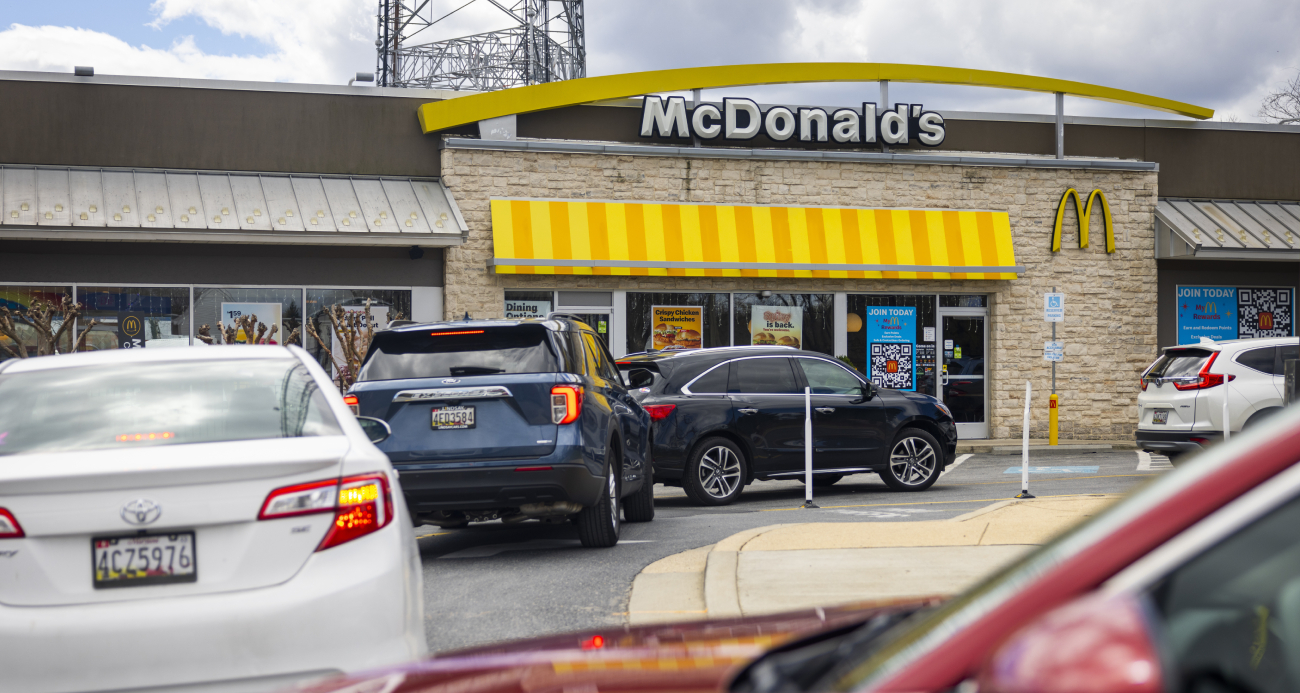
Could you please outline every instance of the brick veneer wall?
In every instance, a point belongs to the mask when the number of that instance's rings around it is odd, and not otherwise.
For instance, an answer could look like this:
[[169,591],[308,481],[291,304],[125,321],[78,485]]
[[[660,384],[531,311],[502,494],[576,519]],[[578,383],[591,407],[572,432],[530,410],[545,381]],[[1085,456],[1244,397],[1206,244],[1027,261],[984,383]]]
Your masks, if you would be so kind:
[[[865,291],[990,293],[990,436],[1004,438],[1020,436],[1026,378],[1034,384],[1035,399],[1031,436],[1046,437],[1050,364],[1042,360],[1042,343],[1050,339],[1051,326],[1042,320],[1042,294],[1056,287],[1067,294],[1067,322],[1058,326],[1058,338],[1066,342],[1066,360],[1058,366],[1057,386],[1061,399],[1060,429],[1062,439],[1129,439],[1136,424],[1137,377],[1156,355],[1156,265],[1154,257],[1154,213],[1157,200],[1157,173],[1068,169],[711,159],[492,151],[447,148],[442,151],[442,178],[456,198],[469,228],[468,242],[446,252],[445,315],[502,316],[505,288],[697,291],[861,292]],[[489,201],[495,197],[944,209],[988,209],[1009,212],[1017,263],[1028,269],[1018,280],[982,281],[553,276],[496,275],[486,266],[493,253]],[[1068,209],[1061,253],[1050,253],[1050,235],[1058,199],[1068,186],[1085,194],[1100,187],[1111,202],[1117,252],[1105,254],[1101,212],[1094,206],[1090,249],[1078,249],[1077,219],[1072,205]]]

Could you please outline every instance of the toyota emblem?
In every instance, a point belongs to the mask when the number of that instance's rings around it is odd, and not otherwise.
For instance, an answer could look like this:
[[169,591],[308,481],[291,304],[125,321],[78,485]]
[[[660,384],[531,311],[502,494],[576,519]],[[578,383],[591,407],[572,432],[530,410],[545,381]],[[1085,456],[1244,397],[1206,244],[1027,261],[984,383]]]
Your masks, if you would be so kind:
[[452,378],[442,379],[442,384],[456,384],[462,381],[460,379]]
[[121,512],[122,519],[129,524],[136,525],[148,525],[158,520],[161,514],[161,505],[149,499],[138,499],[129,502],[124,505]]

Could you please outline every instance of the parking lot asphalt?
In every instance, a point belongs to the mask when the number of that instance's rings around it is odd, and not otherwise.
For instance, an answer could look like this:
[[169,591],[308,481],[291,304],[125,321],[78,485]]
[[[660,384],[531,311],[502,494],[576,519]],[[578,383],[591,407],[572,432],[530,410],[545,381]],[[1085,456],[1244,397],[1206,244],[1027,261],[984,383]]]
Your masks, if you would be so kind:
[[[656,520],[646,524],[624,524],[620,544],[608,549],[582,549],[573,525],[478,523],[457,531],[422,526],[416,530],[424,564],[426,631],[431,651],[438,652],[476,645],[626,623],[628,595],[633,578],[648,564],[677,552],[708,545],[746,529],[788,523],[943,520],[1016,496],[1021,487],[1020,456],[983,454],[962,457],[927,492],[901,493],[889,490],[875,474],[849,476],[832,487],[815,489],[816,510],[803,509],[805,486],[797,481],[754,482],[734,504],[715,508],[695,506],[679,488],[656,485]],[[1162,458],[1151,460],[1131,451],[1041,455],[1031,460],[1030,492],[1037,497],[1126,492],[1168,469]]]

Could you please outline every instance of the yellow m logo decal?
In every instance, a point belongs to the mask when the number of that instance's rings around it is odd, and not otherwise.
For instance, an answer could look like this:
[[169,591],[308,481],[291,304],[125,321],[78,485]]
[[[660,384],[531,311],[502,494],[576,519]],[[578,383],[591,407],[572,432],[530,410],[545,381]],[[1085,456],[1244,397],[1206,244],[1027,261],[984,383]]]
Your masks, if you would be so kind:
[[1101,189],[1094,189],[1088,197],[1086,206],[1082,203],[1078,192],[1071,187],[1063,195],[1057,207],[1051,247],[1051,252],[1059,252],[1061,247],[1062,227],[1067,202],[1072,198],[1074,202],[1080,225],[1079,234],[1079,248],[1084,249],[1089,247],[1089,222],[1093,204],[1095,200],[1100,200],[1104,219],[1106,242],[1106,253],[1115,253],[1115,242],[1111,215],[1108,203],[1104,194]]

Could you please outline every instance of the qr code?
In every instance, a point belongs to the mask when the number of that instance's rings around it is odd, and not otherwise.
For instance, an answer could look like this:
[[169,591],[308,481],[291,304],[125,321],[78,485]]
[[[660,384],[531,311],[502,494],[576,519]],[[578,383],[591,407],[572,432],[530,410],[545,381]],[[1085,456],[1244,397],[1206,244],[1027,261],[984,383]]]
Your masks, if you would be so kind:
[[873,383],[882,388],[902,390],[914,390],[914,345],[910,343],[883,343],[877,342],[870,345],[870,373]]
[[1292,312],[1291,289],[1274,289],[1255,288],[1238,290],[1238,334],[1239,338],[1283,337],[1292,335]]

